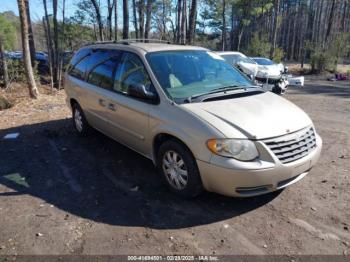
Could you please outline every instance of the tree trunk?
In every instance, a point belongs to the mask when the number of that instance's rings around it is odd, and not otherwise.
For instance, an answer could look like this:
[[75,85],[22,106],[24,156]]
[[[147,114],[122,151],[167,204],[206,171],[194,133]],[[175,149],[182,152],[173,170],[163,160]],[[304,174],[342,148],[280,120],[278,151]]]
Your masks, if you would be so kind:
[[116,42],[118,39],[118,9],[117,2],[119,1],[115,0],[114,1],[114,32],[115,30],[114,35],[115,33],[114,38]]
[[57,88],[59,88],[59,58],[60,56],[58,42],[58,25],[57,16],[58,4],[58,0],[53,0],[53,20],[54,40],[54,53],[53,57],[54,57],[53,76],[54,87]]
[[230,48],[233,52],[234,48],[234,11],[235,7],[233,3],[231,5],[231,24],[230,39]]
[[197,9],[197,0],[192,0],[191,9],[190,8],[189,25],[188,38],[188,42],[189,44],[193,44],[195,36],[196,23]]
[[180,43],[182,44],[186,44],[186,23],[187,13],[186,15],[187,7],[186,0],[182,0],[182,11],[181,24]]
[[115,2],[116,1],[111,2],[111,0],[108,0],[107,3],[108,7],[107,5],[108,10],[107,19],[108,37],[109,40],[112,40],[113,36],[112,35],[112,18],[113,10]]
[[29,36],[29,43],[30,51],[31,61],[33,68],[35,65],[36,58],[35,47],[34,37],[33,33],[31,20],[30,16],[30,12],[29,1],[27,0],[25,0],[25,4],[28,26]]
[[139,17],[139,34],[141,39],[143,39],[145,34],[145,27],[144,14],[145,4],[145,0],[140,0],[139,3],[139,7],[138,11]]
[[[104,41],[103,30],[103,25],[101,15],[100,8],[96,0],[91,0],[91,2],[93,5],[95,10],[96,16],[97,21],[99,29],[99,39],[100,41]],[[54,0],[52,1],[56,1],[58,0]]]
[[[135,33],[135,38],[138,39],[139,37],[139,31],[137,19],[136,8],[136,4],[135,0],[132,0],[132,5],[133,17],[133,21]],[[142,0],[140,0],[138,4],[141,4]]]
[[123,39],[128,39],[129,37],[129,11],[128,0],[123,0]]
[[328,20],[328,24],[326,33],[325,42],[327,45],[328,41],[328,40],[331,34],[331,31],[333,23],[334,18],[335,6],[335,0],[333,0],[332,3],[331,11],[330,12],[330,16]]
[[176,42],[179,43],[181,42],[181,24],[182,18],[181,20],[182,10],[182,0],[178,0],[177,5],[178,5],[177,8],[177,37]]
[[149,39],[149,35],[151,26],[151,20],[152,12],[153,0],[147,0],[146,13],[146,17],[145,30],[145,34],[144,34],[146,39]]
[[51,89],[53,89],[53,85],[52,70],[52,51],[50,46],[50,42],[49,31],[47,27],[47,20],[44,16],[43,19],[43,26],[45,33],[48,56],[49,70],[50,75],[50,79]]
[[9,84],[9,80],[8,71],[7,62],[4,53],[3,39],[2,39],[0,35],[0,63],[2,66],[2,71],[4,82],[4,86],[5,90],[7,88]]
[[19,12],[21,27],[22,46],[23,52],[23,58],[25,73],[27,81],[29,92],[30,97],[33,98],[38,98],[39,94],[34,77],[30,59],[29,37],[28,36],[29,33],[28,28],[28,21],[25,8],[25,4],[24,0],[17,0]]
[[280,0],[275,0],[274,5],[274,15],[273,30],[272,43],[270,53],[270,59],[274,59],[273,58],[275,55],[276,46],[277,38],[277,32],[278,22],[279,10]]
[[221,46],[221,50],[224,51],[225,51],[226,47],[226,15],[225,11],[226,7],[226,0],[223,0],[222,3],[222,33]]
[[43,0],[45,15],[44,19],[46,26],[45,25],[46,30],[47,44],[47,48],[49,60],[50,73],[51,83],[52,89],[53,87],[53,74],[54,56],[53,45],[51,35],[51,28],[47,10],[47,1],[45,0]]

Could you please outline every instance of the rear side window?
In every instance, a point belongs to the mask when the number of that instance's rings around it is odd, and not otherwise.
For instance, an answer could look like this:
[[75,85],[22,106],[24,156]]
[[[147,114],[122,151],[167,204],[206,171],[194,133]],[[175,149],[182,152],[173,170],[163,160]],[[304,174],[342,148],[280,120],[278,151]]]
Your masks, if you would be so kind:
[[70,67],[71,67],[78,63],[81,59],[87,56],[91,51],[92,50],[88,48],[84,48],[84,49],[79,50],[74,56],[71,60],[70,63]]
[[88,77],[87,81],[92,84],[106,89],[111,89],[113,85],[114,78],[113,76],[118,64],[118,57],[115,56],[111,58],[96,66],[90,73]]
[[80,79],[83,80],[85,79],[86,72],[90,71],[91,69],[102,62],[106,60],[110,57],[113,56],[114,51],[109,50],[105,49],[102,49],[98,50],[91,50],[91,53],[89,53],[81,60],[72,68],[71,69],[69,73],[70,75]]

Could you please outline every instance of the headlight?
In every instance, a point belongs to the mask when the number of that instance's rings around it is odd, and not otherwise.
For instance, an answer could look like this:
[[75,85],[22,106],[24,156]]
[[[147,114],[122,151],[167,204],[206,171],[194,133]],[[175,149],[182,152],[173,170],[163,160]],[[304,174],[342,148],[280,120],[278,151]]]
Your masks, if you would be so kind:
[[215,154],[226,157],[231,157],[240,160],[244,161],[248,161],[253,160],[259,156],[259,154],[254,143],[250,140],[230,139],[211,139],[207,141],[207,147]]

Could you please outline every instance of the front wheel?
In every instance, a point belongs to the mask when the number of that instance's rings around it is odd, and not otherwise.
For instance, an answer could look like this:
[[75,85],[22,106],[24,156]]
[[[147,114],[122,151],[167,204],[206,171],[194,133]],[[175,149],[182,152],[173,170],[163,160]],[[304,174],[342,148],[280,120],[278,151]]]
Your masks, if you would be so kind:
[[83,112],[83,111],[79,105],[79,104],[76,103],[72,105],[72,109],[73,125],[75,129],[80,136],[84,136],[88,134],[89,133],[91,128],[90,127],[87,121]]
[[175,140],[170,140],[163,143],[160,147],[158,152],[157,161],[157,166],[158,170],[164,178],[166,183],[170,189],[170,190],[183,197],[190,198],[197,196],[203,191],[203,187],[198,168],[195,159],[192,154],[187,147],[180,143]]

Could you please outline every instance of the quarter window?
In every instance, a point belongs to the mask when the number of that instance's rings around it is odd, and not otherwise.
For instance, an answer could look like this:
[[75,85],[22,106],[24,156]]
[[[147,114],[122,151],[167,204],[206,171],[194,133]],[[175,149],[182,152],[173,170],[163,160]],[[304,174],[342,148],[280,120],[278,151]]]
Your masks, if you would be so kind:
[[131,84],[136,83],[145,85],[146,89],[151,89],[151,82],[145,67],[140,59],[137,55],[130,53],[126,53],[122,60],[122,62],[118,69],[116,73],[114,85],[113,89],[118,92],[127,93],[128,89]]

